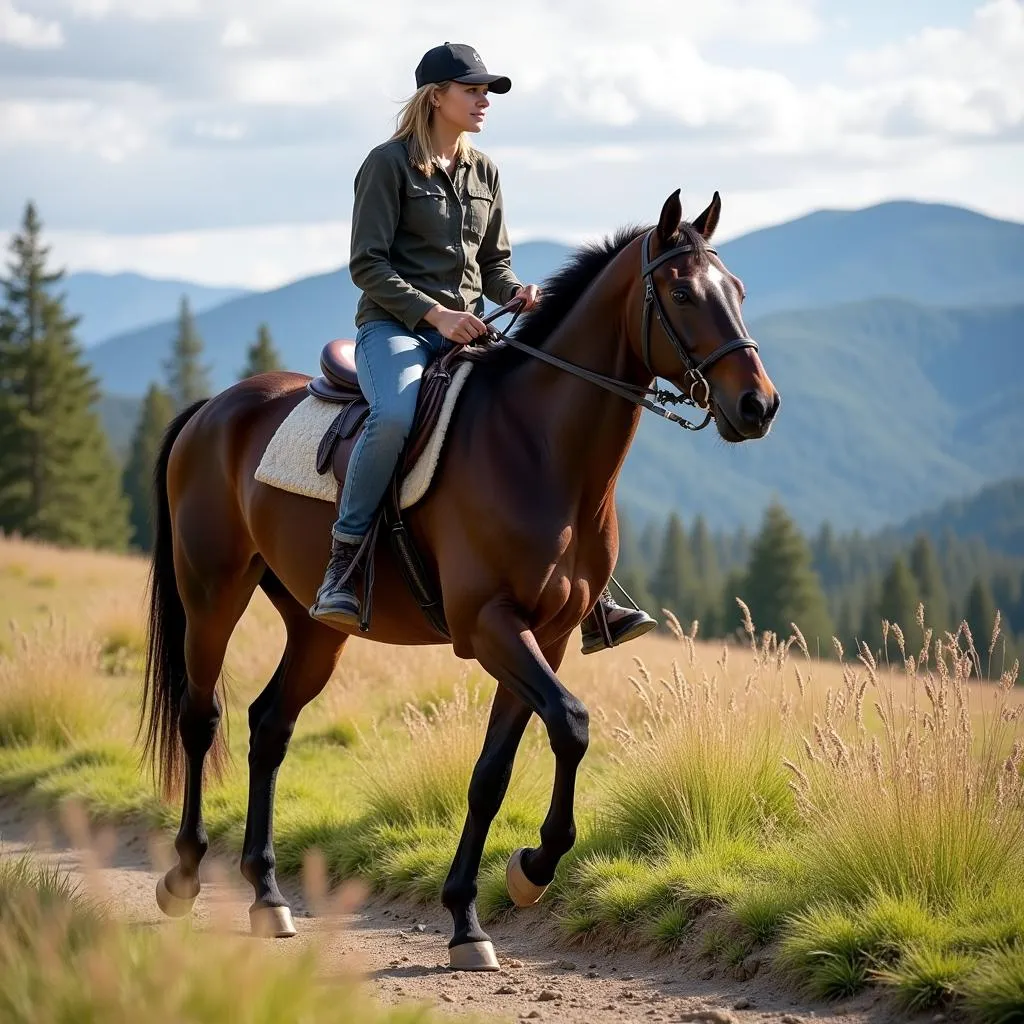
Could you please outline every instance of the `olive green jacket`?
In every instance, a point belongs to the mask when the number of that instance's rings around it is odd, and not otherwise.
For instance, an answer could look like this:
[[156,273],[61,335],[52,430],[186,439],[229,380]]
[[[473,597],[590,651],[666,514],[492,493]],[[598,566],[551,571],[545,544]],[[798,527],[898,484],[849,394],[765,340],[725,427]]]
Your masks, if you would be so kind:
[[453,310],[484,314],[483,296],[502,306],[522,286],[510,267],[511,254],[497,169],[491,159],[477,150],[453,169],[452,177],[439,166],[430,179],[409,163],[406,142],[394,139],[372,149],[356,174],[349,269],[354,284],[362,291],[356,313],[356,327],[372,320],[396,319],[414,331],[426,312],[438,304]]

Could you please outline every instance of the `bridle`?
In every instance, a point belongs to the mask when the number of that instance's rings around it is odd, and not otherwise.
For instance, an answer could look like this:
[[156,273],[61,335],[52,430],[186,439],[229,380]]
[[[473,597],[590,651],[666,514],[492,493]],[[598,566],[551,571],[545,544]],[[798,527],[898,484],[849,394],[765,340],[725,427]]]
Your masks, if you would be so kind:
[[[503,331],[490,327],[489,337],[591,382],[638,405],[650,410],[688,430],[697,431],[707,426],[713,416],[710,406],[711,388],[703,372],[729,354],[747,348],[758,350],[758,343],[750,337],[739,337],[718,347],[704,360],[697,362],[686,344],[676,333],[669,320],[654,285],[653,272],[664,263],[681,255],[695,251],[693,243],[683,243],[650,260],[651,229],[643,238],[641,278],[645,283],[644,301],[641,326],[642,358],[646,369],[656,381],[657,376],[650,364],[650,323],[654,316],[687,371],[685,393],[643,387],[598,373],[518,341],[507,334],[522,312],[522,300],[513,300],[482,319],[488,325],[501,316],[512,313],[512,319]],[[706,410],[704,422],[696,424],[665,408],[669,404],[683,404]],[[705,251],[717,254],[715,249],[707,247]]]
[[[642,245],[642,278],[645,282],[644,302],[641,327],[642,335],[641,349],[643,362],[647,371],[656,377],[650,362],[650,326],[652,315],[656,318],[674,350],[688,370],[683,381],[687,382],[686,395],[694,406],[708,409],[707,417],[698,429],[702,429],[711,419],[710,404],[711,390],[704,371],[729,354],[747,348],[758,350],[758,343],[750,337],[739,337],[719,346],[701,362],[696,362],[689,347],[679,338],[668,317],[654,284],[653,272],[664,263],[682,254],[693,252],[696,247],[690,243],[685,243],[663,253],[651,260],[649,254],[653,230],[645,234]],[[717,250],[706,246],[704,251],[717,255]],[[697,389],[703,390],[700,399],[694,395]]]

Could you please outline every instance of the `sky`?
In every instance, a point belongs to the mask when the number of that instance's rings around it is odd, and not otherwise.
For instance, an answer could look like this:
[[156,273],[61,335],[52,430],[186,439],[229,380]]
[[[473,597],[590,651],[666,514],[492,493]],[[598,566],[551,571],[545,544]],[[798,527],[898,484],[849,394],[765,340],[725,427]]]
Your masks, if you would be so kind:
[[681,187],[685,213],[695,217],[718,189],[723,200],[720,240],[823,208],[855,208],[894,198],[953,203],[1006,219],[1024,220],[1024,0],[630,0],[520,0],[510,5],[431,0],[0,0],[0,244],[18,227],[27,200],[35,201],[56,263],[70,270],[130,271],[213,284],[269,288],[347,261],[353,177],[369,149],[391,136],[400,104],[414,91],[414,68],[425,50],[444,41],[470,43],[492,71],[512,78],[512,92],[492,98],[486,126],[472,141],[497,162],[513,243],[540,238],[574,242],[600,236],[624,224],[654,222],[667,195]]

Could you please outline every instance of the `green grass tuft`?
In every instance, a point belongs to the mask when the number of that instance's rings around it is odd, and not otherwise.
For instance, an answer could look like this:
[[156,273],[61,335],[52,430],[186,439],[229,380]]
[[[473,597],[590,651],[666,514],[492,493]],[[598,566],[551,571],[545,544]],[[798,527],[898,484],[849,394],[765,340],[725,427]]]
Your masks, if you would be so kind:
[[995,951],[979,965],[975,972],[963,982],[964,1004],[980,1024],[1024,1024],[1024,946],[1017,945],[1004,947]]
[[672,951],[679,947],[689,935],[693,926],[693,917],[688,908],[678,904],[662,910],[646,928],[646,935],[657,948],[664,951]]
[[642,746],[626,756],[622,769],[609,781],[601,829],[617,837],[621,847],[648,854],[665,853],[675,848],[693,852],[737,838],[755,839],[764,835],[772,822],[791,822],[795,816],[795,805],[778,749],[753,738],[758,734],[747,731],[746,740],[736,735],[700,734],[679,724],[658,734],[656,743]]
[[872,972],[873,977],[894,988],[900,1005],[913,1013],[949,1004],[961,991],[965,980],[977,966],[977,959],[967,954],[947,952],[927,947],[907,949],[896,965]]
[[776,961],[779,967],[790,975],[797,985],[816,998],[836,998],[854,994],[866,984],[870,962],[870,938],[861,925],[853,919],[845,908],[829,904],[808,909],[793,916],[784,927]]
[[769,883],[757,883],[742,889],[730,902],[731,915],[741,926],[753,942],[763,946],[775,938],[789,916],[804,908],[805,900],[799,893],[786,887],[773,886]]
[[293,746],[302,746],[312,744],[319,744],[344,748],[355,747],[359,739],[359,731],[355,723],[347,719],[339,718],[326,726],[314,732],[301,736]]

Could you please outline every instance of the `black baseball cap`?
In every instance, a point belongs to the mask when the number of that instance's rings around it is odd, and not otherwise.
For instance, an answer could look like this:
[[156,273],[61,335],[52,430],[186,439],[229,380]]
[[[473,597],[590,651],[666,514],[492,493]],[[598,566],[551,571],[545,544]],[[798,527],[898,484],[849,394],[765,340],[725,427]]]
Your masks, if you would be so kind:
[[416,69],[415,76],[417,90],[427,84],[437,84],[452,80],[465,84],[486,84],[493,93],[506,94],[511,88],[511,81],[508,77],[489,74],[478,53],[473,47],[465,44],[447,42],[431,49],[425,53]]

